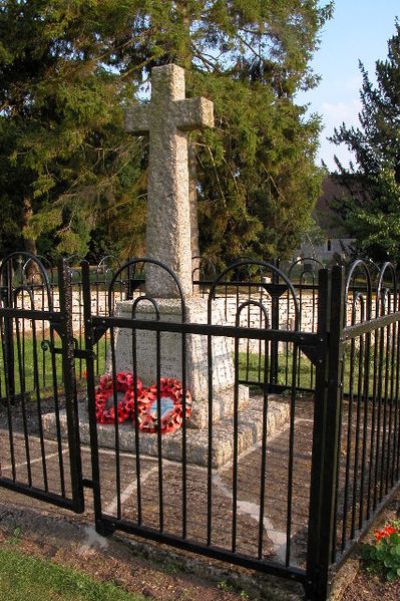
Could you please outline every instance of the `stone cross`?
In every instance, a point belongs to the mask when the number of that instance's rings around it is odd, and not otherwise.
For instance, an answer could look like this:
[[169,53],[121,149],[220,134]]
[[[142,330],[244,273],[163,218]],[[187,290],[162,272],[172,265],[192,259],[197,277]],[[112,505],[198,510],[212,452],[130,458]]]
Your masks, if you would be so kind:
[[[146,256],[161,261],[174,271],[180,281],[185,297],[192,294],[191,230],[190,223],[188,148],[188,131],[214,125],[213,112],[213,103],[205,98],[185,99],[185,71],[172,63],[161,67],[154,67],[151,74],[152,88],[151,103],[130,108],[126,113],[125,124],[126,131],[138,135],[149,134],[148,211],[146,237]],[[150,267],[146,268],[146,293],[154,298],[169,298],[177,296],[177,288],[170,277],[157,268]]]

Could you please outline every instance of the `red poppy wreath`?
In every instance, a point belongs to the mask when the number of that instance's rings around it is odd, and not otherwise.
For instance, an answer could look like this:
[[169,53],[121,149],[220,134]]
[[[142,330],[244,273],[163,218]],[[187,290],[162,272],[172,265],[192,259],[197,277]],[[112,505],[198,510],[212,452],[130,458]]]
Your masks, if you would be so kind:
[[[160,381],[159,391],[160,407],[158,412],[158,389],[156,384],[149,387],[146,392],[148,403],[145,410],[139,417],[139,426],[141,431],[148,433],[156,433],[160,430],[162,434],[171,433],[176,431],[182,426],[184,409],[182,383],[178,380],[174,378],[161,378]],[[187,420],[191,415],[192,398],[190,392],[186,391],[186,398],[185,407]],[[160,423],[159,425],[158,414],[160,415]]]
[[[137,413],[139,430],[146,433],[156,433],[160,430],[162,434],[174,432],[182,426],[183,420],[183,392],[182,383],[174,378],[160,378],[159,394],[156,383],[145,390],[139,377],[136,381],[137,407],[135,411],[135,382],[132,374],[127,372],[119,372],[115,379],[115,387],[117,395],[117,420],[119,424],[128,420],[134,421]],[[100,382],[96,389],[95,399],[96,405],[96,422],[102,424],[114,424],[116,420],[115,415],[114,392],[114,378],[107,373],[100,378]],[[186,390],[186,418],[190,418],[192,401],[190,392]],[[160,401],[160,407],[158,411],[158,397]],[[160,426],[158,419],[160,415]]]
[[[111,424],[115,423],[115,414],[114,391],[117,393],[117,420],[119,424],[133,418],[135,407],[134,396],[135,398],[135,384],[133,374],[125,372],[120,372],[116,374],[114,388],[114,379],[111,374],[106,374],[101,377],[95,392],[96,416],[97,423],[106,424]],[[141,380],[137,377],[136,386],[138,401],[138,412],[144,411],[145,397]]]

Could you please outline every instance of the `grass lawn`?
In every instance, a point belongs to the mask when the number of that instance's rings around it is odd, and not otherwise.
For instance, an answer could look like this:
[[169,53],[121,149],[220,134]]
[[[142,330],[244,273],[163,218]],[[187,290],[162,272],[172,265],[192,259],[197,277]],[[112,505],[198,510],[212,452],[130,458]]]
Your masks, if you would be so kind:
[[129,593],[111,583],[104,583],[96,581],[84,574],[68,568],[63,567],[41,559],[26,555],[13,548],[0,547],[0,601],[128,601],[143,601],[143,596]]
[[[36,390],[35,382],[38,382],[42,397],[52,397],[55,385],[62,393],[62,354],[54,354],[55,376],[53,370],[53,361],[52,354],[47,344],[42,345],[43,338],[38,337],[35,343],[32,336],[28,335],[18,344],[14,336],[14,367],[15,391],[17,395],[23,390],[27,393],[31,393]],[[95,363],[95,370],[100,375],[105,372],[106,355],[109,344],[103,338],[95,347],[96,358]],[[1,396],[5,396],[5,385],[3,351],[0,345],[0,388]],[[84,359],[75,359],[75,365],[76,375],[78,380],[83,378],[86,367]],[[54,340],[55,348],[61,348],[61,341],[55,333]],[[44,339],[48,340],[50,336],[46,335]]]
[[[54,361],[56,377],[53,382],[53,375],[51,351],[46,346],[44,351],[38,341],[35,346],[31,337],[27,336],[19,349],[15,342],[14,353],[14,366],[15,388],[16,394],[21,393],[23,388],[27,393],[35,391],[35,381],[38,380],[42,397],[52,396],[54,383],[62,392],[62,358],[60,354],[54,355]],[[245,381],[264,382],[264,356],[254,353],[239,352],[239,379]],[[278,384],[291,386],[292,379],[292,361],[291,356],[280,353],[278,359]],[[95,373],[100,376],[106,371],[106,356],[110,342],[102,338],[95,347]],[[303,356],[298,364],[298,370],[296,380],[298,387],[311,388],[311,364]],[[75,364],[76,376],[79,381],[83,378],[86,367],[84,360],[76,359]],[[2,351],[0,347],[0,380],[4,382],[4,363],[2,357]],[[62,345],[57,336],[55,343],[58,348]],[[35,363],[34,356],[38,356]]]
[[[239,355],[239,380],[264,383],[264,356],[253,353],[248,353],[241,352]],[[300,388],[312,388],[315,381],[315,369],[311,367],[309,360],[302,355],[297,363],[295,383]],[[289,390],[292,384],[293,364],[292,356],[283,353],[279,353],[278,359],[277,385],[287,386]],[[269,372],[265,381],[269,383]]]
[[[35,344],[31,335],[27,335],[20,344],[14,338],[14,365],[15,391],[17,395],[24,390],[27,394],[36,390],[35,381],[39,383],[38,387],[43,397],[52,397],[54,385],[62,392],[62,358],[60,354],[52,355],[47,345],[38,337]],[[264,382],[264,354],[253,352],[244,352],[240,348],[239,357],[239,380],[249,382]],[[301,352],[296,365],[296,386],[300,388],[311,389],[315,386],[315,369]],[[288,349],[289,353],[279,352],[278,360],[277,384],[291,388],[293,368],[292,349]],[[110,342],[103,337],[95,346],[95,374],[100,375],[105,372],[106,364],[106,358]],[[359,370],[359,352],[355,349],[352,369],[353,373],[352,385],[354,394],[357,395],[359,377],[363,378],[363,369]],[[350,386],[350,348],[348,344],[345,352],[344,375],[344,392],[348,394]],[[84,359],[76,359],[75,364],[77,380],[83,380],[86,367]],[[369,377],[370,395],[372,391],[374,379],[374,350],[372,347],[370,356]],[[4,362],[0,345],[0,396],[4,396]],[[391,370],[391,359],[389,355],[389,362],[386,366],[386,356],[383,357],[380,370],[382,382],[385,380],[385,370],[390,377]],[[55,346],[60,349],[61,341],[55,334]],[[54,360],[55,372],[55,379],[52,367],[52,360]],[[266,380],[268,383],[270,375],[268,372]],[[79,340],[79,346],[83,345],[83,341]]]

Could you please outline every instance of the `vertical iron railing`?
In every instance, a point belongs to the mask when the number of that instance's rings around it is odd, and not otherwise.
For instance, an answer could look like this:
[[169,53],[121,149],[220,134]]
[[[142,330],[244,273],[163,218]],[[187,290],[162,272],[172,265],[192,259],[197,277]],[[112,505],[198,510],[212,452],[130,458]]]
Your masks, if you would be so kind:
[[387,262],[378,273],[375,282],[367,263],[359,260],[352,265],[347,276],[345,299],[347,303],[347,316],[342,334],[344,368],[341,383],[341,428],[340,455],[342,459],[337,468],[338,493],[335,502],[336,528],[337,538],[332,550],[332,563],[339,564],[345,559],[376,516],[399,487],[399,392],[400,370],[398,291],[396,269]]
[[[72,327],[71,290],[68,271],[64,265],[59,267],[59,281],[61,297],[61,311],[54,310],[50,282],[43,264],[34,255],[14,253],[5,259],[0,268],[0,280],[7,285],[0,303],[0,395],[7,423],[8,444],[0,443],[0,486],[79,512],[83,511],[83,494],[74,359],[75,352]],[[34,263],[36,283],[27,282],[22,269],[14,270],[14,264],[22,265],[24,260]],[[47,382],[43,382],[41,373],[43,353],[49,356]],[[69,445],[63,443],[64,431]],[[7,337],[11,337],[11,344],[6,344]],[[48,443],[46,438],[51,438],[54,442]],[[67,409],[64,416],[63,403]]]
[[327,347],[317,364],[316,379],[312,469],[307,570],[308,579],[307,584],[309,598],[319,601],[327,598],[328,591],[329,569],[332,563],[332,556],[336,534],[336,508],[338,461],[341,427],[341,390],[343,370],[342,352],[343,346],[341,341],[344,321],[344,274],[342,267],[333,267],[329,283],[326,270],[320,270],[319,333],[322,337],[327,334]]
[[[271,328],[277,330],[279,329],[280,297],[282,293],[279,288],[279,272],[276,270],[272,270],[272,285],[270,289],[271,299]],[[272,341],[271,345],[270,368],[270,383],[275,386],[278,382],[279,358],[279,345],[276,341]],[[279,261],[276,261],[276,267],[279,268]]]
[[108,534],[102,527],[101,514],[100,473],[99,463],[97,430],[96,421],[95,392],[95,373],[94,350],[96,342],[92,325],[91,292],[89,263],[85,261],[82,264],[82,274],[84,313],[86,362],[88,403],[88,408],[90,439],[91,465],[92,471],[91,476],[93,491],[93,498],[95,525],[98,532]]
[[[259,268],[254,274],[245,261],[237,263],[231,280],[226,271],[210,285],[208,323],[190,323],[185,320],[163,321],[157,313],[156,319],[139,319],[136,311],[139,300],[156,304],[140,290],[141,279],[134,260],[128,267],[126,278],[122,267],[108,285],[84,263],[74,283],[66,261],[59,264],[57,289],[59,312],[50,307],[55,294],[48,292],[47,311],[34,309],[35,289],[43,296],[48,287],[26,282],[17,286],[11,263],[6,268],[1,291],[4,306],[0,312],[0,335],[1,341],[0,398],[5,395],[12,455],[14,451],[12,412],[14,403],[21,401],[22,428],[18,440],[27,462],[27,481],[20,491],[83,512],[83,485],[93,487],[96,528],[105,534],[117,528],[206,555],[304,582],[310,601],[326,601],[331,567],[343,559],[397,486],[400,478],[400,388],[399,299],[395,269],[387,263],[378,274],[375,290],[365,263],[361,260],[351,267],[345,284],[343,268],[320,269],[318,283],[305,284],[301,276],[297,288],[273,266],[254,261],[255,266],[271,272],[271,283]],[[157,431],[152,455],[144,456],[137,403],[134,416],[135,448],[123,454],[118,420],[114,424],[116,510],[107,509],[104,493],[109,482],[102,472],[95,402],[97,376],[108,367],[114,380],[112,404],[116,416],[118,401],[115,379],[119,369],[116,359],[116,331],[131,337],[130,353],[134,382],[134,399],[138,398],[138,335],[154,336],[156,419],[161,422],[163,352],[167,334],[173,332],[179,342],[176,352],[181,354],[183,411],[179,456],[170,462],[166,455],[168,440]],[[40,348],[50,356],[47,366],[53,383],[52,399],[57,420],[58,462],[61,474],[61,494],[53,494],[47,482],[47,456],[41,429],[38,436],[45,474],[43,488],[35,493],[30,465],[30,434],[28,430],[27,341],[31,341],[33,361],[32,392],[36,394],[39,429],[42,415],[41,393],[46,381],[39,378]],[[202,339],[206,341],[207,396],[206,463],[194,468],[189,460],[196,437],[186,420],[186,354],[191,342]],[[233,363],[232,466],[221,481],[212,460],[218,444],[217,400],[215,342],[227,339]],[[256,355],[256,380],[262,393],[255,399],[262,414],[262,442],[256,447],[254,465],[242,464],[240,442],[240,369],[246,372],[245,384],[249,386],[249,356]],[[82,373],[86,361],[92,468],[92,480],[83,480],[80,450],[77,382]],[[270,512],[278,503],[270,497],[277,475],[286,477],[277,518],[285,543],[279,562],[266,544],[268,531],[273,531]],[[281,401],[288,405],[286,425],[275,441],[268,431],[269,393],[288,387]],[[243,506],[248,507],[246,474],[249,468],[254,470],[257,490],[255,544],[248,552],[249,526],[242,518]],[[211,319],[211,308],[218,299],[217,286],[236,299],[236,322],[222,324]],[[308,332],[302,325],[298,299],[311,289],[312,322]],[[125,465],[131,470],[129,477],[135,481],[136,509],[125,503],[122,491]],[[311,365],[307,376],[314,398],[301,399],[300,352]],[[233,526],[230,533],[218,527],[218,495],[231,498],[225,504]],[[126,297],[128,281],[133,313],[123,319],[114,314],[115,301]],[[296,530],[296,511],[300,490],[306,508],[303,531]],[[309,421],[312,414],[312,460],[304,449],[304,423]],[[63,441],[60,426],[59,392],[66,409],[68,449]],[[63,453],[69,454],[72,492],[72,503],[64,483]],[[191,491],[200,483],[200,475],[204,480],[197,492],[206,511],[190,511]],[[286,370],[284,384],[278,381],[282,348],[292,364]],[[294,327],[289,327],[290,311],[284,313],[285,295],[290,293],[296,316]],[[145,463],[152,456],[152,486],[144,487]],[[14,460],[12,456],[10,488],[19,489]],[[99,348],[108,359],[108,366],[94,357]],[[273,472],[274,451],[280,459],[281,470]],[[354,276],[356,267],[364,269],[366,281]],[[56,355],[62,355],[62,376],[57,372]],[[107,297],[107,306],[100,308],[99,293]],[[156,521],[148,511],[154,500]],[[175,527],[174,511],[179,512],[179,528]],[[78,330],[74,330],[74,314],[78,314]],[[47,322],[49,327],[36,331],[36,326]],[[167,474],[176,487],[168,489]],[[299,458],[308,462],[306,468],[299,466]],[[174,468],[179,461],[181,467],[177,476]],[[245,541],[239,528],[246,528]],[[216,302],[215,313],[223,312]],[[286,314],[288,325],[282,327]],[[61,349],[54,345],[61,339]],[[79,335],[78,348],[74,336]]]
[[76,382],[73,325],[71,272],[65,260],[59,262],[59,294],[61,325],[62,365],[68,435],[68,441],[71,471],[71,482],[74,510],[80,513],[84,511],[84,502],[80,445],[80,438]]
[[[13,323],[13,319],[6,316],[4,318],[4,334],[2,342],[4,358],[4,365],[6,374],[7,390],[7,395],[13,404],[15,401],[15,382],[14,359],[14,346]],[[6,268],[3,272],[3,282],[0,282],[2,289],[2,296],[3,306],[12,307],[13,303],[13,266],[11,261],[6,263]]]

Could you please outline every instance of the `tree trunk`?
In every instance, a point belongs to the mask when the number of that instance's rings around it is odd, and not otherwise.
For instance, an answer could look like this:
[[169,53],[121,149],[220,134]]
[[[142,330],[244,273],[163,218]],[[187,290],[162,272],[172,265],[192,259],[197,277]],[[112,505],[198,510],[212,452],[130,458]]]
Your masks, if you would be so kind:
[[[27,227],[33,215],[33,211],[31,201],[29,197],[25,197],[23,203],[23,230]],[[27,266],[26,271],[26,275],[28,282],[33,282],[36,280],[38,273],[38,269],[37,265],[34,261],[30,261]],[[37,252],[36,240],[32,238],[24,236],[24,247],[25,251],[30,253],[36,256]]]

